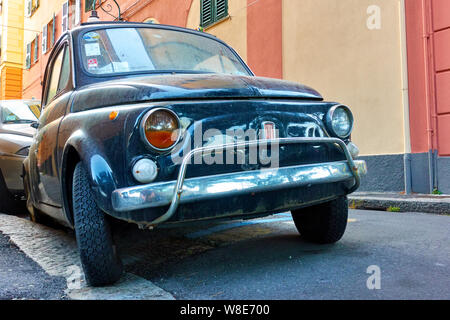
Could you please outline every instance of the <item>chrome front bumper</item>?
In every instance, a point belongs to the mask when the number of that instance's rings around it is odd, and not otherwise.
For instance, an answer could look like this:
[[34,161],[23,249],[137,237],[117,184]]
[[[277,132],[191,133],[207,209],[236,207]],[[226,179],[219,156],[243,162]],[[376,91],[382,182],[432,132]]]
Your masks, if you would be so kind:
[[[354,161],[343,140],[332,138],[284,138],[280,139],[257,141],[252,141],[193,149],[182,161],[177,181],[151,183],[151,184],[118,189],[112,193],[112,205],[114,210],[118,212],[127,212],[135,210],[171,205],[167,212],[149,224],[154,225],[170,220],[180,204],[238,195],[285,189],[311,185],[345,181],[354,178],[355,182],[354,186],[347,191],[351,193],[359,187],[360,175],[366,174],[367,170],[365,161]],[[289,144],[315,144],[326,143],[338,145],[343,151],[348,161],[331,162],[298,166],[266,169],[208,176],[185,179],[186,171],[192,157],[197,153],[207,154],[222,149],[256,145],[262,143],[269,143],[282,145]]]

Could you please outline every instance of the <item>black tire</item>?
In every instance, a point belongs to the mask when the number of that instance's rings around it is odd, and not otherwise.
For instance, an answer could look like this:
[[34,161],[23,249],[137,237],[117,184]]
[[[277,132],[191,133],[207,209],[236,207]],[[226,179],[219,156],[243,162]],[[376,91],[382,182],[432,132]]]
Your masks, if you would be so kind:
[[346,229],[348,217],[348,202],[347,197],[343,196],[329,202],[314,206],[292,211],[292,216],[296,227],[303,239],[310,242],[324,244],[334,243],[340,240],[344,234]]
[[0,169],[0,212],[4,213],[8,212],[10,208],[10,204],[12,200],[12,198],[4,180],[2,173]]
[[97,205],[95,201],[89,184],[87,172],[82,163],[78,163],[75,168],[73,176],[72,193],[74,220],[76,237],[81,261],[88,284],[92,286],[103,286],[112,284],[121,278],[123,267],[114,246],[110,226],[103,211]]
[[19,213],[23,212],[24,207],[23,205],[23,201],[15,199],[8,189],[2,173],[0,169],[0,213],[7,213],[12,214]]

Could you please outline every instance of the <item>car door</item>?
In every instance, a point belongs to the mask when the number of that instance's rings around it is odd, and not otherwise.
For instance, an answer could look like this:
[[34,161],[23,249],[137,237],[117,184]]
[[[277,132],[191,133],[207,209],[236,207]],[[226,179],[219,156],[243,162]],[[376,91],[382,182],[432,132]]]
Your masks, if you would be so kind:
[[[58,208],[62,208],[62,197],[58,169],[57,147],[58,139],[58,131],[61,121],[65,115],[66,109],[69,102],[73,86],[71,76],[72,72],[69,43],[67,40],[61,42],[56,49],[55,53],[51,55],[44,78],[44,82],[42,102],[42,112],[39,121],[39,127],[35,139],[35,144],[33,150],[33,154],[29,156],[35,158],[30,161],[32,168],[30,168],[33,181],[35,181],[33,191],[35,198],[39,203]],[[44,209],[48,214],[52,215],[51,213]]]

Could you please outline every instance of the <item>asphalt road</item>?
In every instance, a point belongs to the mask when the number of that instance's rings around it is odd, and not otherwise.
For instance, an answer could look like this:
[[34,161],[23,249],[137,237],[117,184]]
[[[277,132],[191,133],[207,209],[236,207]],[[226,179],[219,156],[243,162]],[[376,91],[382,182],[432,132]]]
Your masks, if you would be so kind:
[[[71,288],[70,280],[73,273],[66,271],[78,265],[75,243],[72,232],[35,225],[21,217],[0,215],[0,299],[59,299],[64,298],[87,299],[326,299],[450,299],[450,216],[414,213],[397,213],[351,210],[347,232],[338,244],[321,246],[301,241],[288,213],[255,220],[211,224],[195,227],[142,231],[132,226],[121,225],[116,228],[115,237],[127,273],[117,285],[100,289],[87,288],[81,279],[81,288]],[[367,273],[367,269],[379,271],[379,282],[374,281],[374,274]],[[379,284],[379,289],[368,289],[367,282],[370,276],[369,284]]]

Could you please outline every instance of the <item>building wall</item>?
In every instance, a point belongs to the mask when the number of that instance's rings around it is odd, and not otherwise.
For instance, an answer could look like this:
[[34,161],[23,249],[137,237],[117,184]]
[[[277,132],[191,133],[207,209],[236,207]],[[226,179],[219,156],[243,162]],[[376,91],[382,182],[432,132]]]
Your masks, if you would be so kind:
[[[229,0],[228,5],[229,18],[210,27],[205,29],[205,32],[212,34],[224,41],[234,48],[241,57],[247,62],[247,0]],[[200,26],[200,0],[193,0],[187,19],[187,28],[196,29]]]
[[411,136],[412,155],[411,155],[413,190],[417,192],[429,192],[434,189],[450,194],[450,142],[449,138],[450,115],[450,2],[446,0],[407,0],[406,5],[406,20],[408,55],[408,64]]
[[23,44],[23,13],[24,11],[23,0],[4,0],[2,4],[1,21],[1,49],[2,47],[0,66],[1,75],[0,78],[0,100],[15,99],[22,99],[22,74]]
[[[25,30],[24,35],[24,42],[23,46],[25,51],[26,44],[31,42],[39,34],[39,51],[37,63],[28,70],[25,69],[23,73],[23,99],[29,99],[33,98],[37,99],[41,99],[41,92],[42,88],[41,83],[43,80],[45,69],[51,51],[51,47],[43,56],[41,42],[44,25],[46,25],[52,20],[54,15],[56,16],[56,30],[55,43],[61,34],[61,25],[62,21],[61,16],[62,10],[62,6],[65,0],[54,0],[50,1],[40,1],[40,6],[31,17],[25,19],[24,26]],[[23,62],[25,65],[25,56]]]
[[[325,99],[337,101],[350,106],[356,119],[356,125],[352,138],[360,148],[363,155],[401,154],[405,152],[405,136],[402,77],[400,14],[400,1],[392,0],[305,0],[299,1],[283,0],[283,73],[285,79],[304,83],[313,87],[320,91]],[[368,15],[366,9],[375,4],[381,8],[381,29],[369,30],[367,26]]]
[[[322,93],[325,99],[349,105],[354,113],[356,124],[352,139],[360,148],[362,156],[369,164],[369,174],[363,182],[361,190],[392,191],[405,191],[405,176],[404,155],[410,152],[406,66],[405,43],[403,24],[404,7],[402,0],[284,0],[236,1],[230,0],[230,18],[204,31],[215,35],[237,49],[257,76],[280,78],[309,85]],[[188,27],[194,28],[199,24],[200,0],[194,0],[188,20]],[[379,11],[380,26],[372,29],[374,4]],[[393,179],[396,183],[385,183]]]
[[[369,164],[369,176],[363,181],[361,190],[374,191],[404,191],[428,192],[432,185],[432,171],[446,172],[445,166],[431,167],[430,161],[443,160],[430,155],[428,133],[430,129],[426,104],[427,75],[426,53],[424,49],[424,3],[444,3],[448,0],[228,0],[228,18],[209,27],[204,31],[214,35],[231,45],[249,65],[257,76],[280,78],[305,84],[317,89],[327,100],[336,101],[350,106],[355,115],[356,125],[352,138],[360,148],[362,156]],[[158,22],[197,29],[200,23],[200,0],[119,0],[124,20],[140,22],[152,18]],[[32,30],[41,30],[56,12],[58,30],[61,24],[60,15],[63,1],[41,2],[40,12],[35,13],[27,27]],[[39,65],[24,73],[24,98],[40,97],[40,84],[47,57],[40,57]],[[112,19],[99,9],[98,14],[104,22]],[[82,20],[86,22],[90,13],[85,13],[82,0]]]

